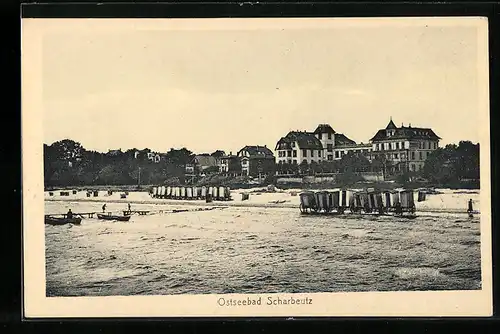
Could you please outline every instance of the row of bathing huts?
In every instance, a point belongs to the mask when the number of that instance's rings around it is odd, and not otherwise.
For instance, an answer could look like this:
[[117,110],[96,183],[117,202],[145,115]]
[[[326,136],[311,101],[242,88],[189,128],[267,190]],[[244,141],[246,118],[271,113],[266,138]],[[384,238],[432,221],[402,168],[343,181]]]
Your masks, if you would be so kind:
[[151,188],[150,195],[154,198],[185,200],[203,200],[210,201],[214,200],[219,201],[228,201],[232,200],[229,187],[219,186],[205,186],[197,187],[175,186],[156,186]]
[[[415,190],[379,191],[372,189],[367,190],[344,190],[322,191],[312,192],[314,191],[308,191],[300,193],[300,211],[303,213],[337,213],[341,214],[347,211],[351,213],[368,213],[385,214],[389,213],[402,214],[405,212],[412,214],[416,211],[414,198]],[[425,201],[425,192],[418,191],[417,201]]]

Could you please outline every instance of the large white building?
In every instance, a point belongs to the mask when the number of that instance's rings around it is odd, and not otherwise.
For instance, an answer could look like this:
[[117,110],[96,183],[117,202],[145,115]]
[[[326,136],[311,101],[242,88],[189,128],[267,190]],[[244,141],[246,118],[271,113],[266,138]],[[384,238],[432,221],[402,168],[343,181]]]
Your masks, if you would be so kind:
[[397,171],[418,171],[422,169],[428,156],[439,147],[439,142],[441,138],[435,134],[433,130],[429,128],[413,127],[410,125],[407,127],[403,126],[397,127],[391,119],[385,129],[378,130],[371,140],[372,145],[371,160],[376,159],[386,162],[390,170]]
[[291,131],[284,137],[279,140],[275,148],[277,163],[299,164],[303,162],[311,163],[312,161],[317,162],[338,160],[350,152],[361,153],[369,156],[369,152],[372,150],[372,146],[368,144],[358,144],[343,134],[335,132],[329,124],[320,124],[314,132],[300,131]]

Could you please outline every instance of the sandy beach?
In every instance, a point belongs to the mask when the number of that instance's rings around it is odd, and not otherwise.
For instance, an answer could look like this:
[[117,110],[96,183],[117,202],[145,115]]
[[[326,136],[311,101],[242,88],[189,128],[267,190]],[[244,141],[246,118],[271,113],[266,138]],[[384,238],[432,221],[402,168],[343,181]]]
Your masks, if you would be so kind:
[[[275,192],[266,192],[266,188],[255,188],[253,189],[239,189],[231,190],[232,201],[215,201],[207,204],[204,200],[184,200],[162,199],[153,198],[146,192],[130,192],[126,199],[122,199],[119,192],[115,192],[109,196],[106,191],[99,191],[98,197],[86,197],[86,191],[79,191],[75,194],[71,194],[68,196],[60,196],[58,190],[53,190],[53,196],[49,196],[49,192],[45,192],[45,201],[85,202],[114,203],[149,204],[182,205],[197,206],[218,206],[241,207],[266,208],[299,208],[300,200],[298,194],[304,190],[298,189],[281,190],[277,188]],[[414,194],[417,212],[421,212],[466,213],[468,200],[472,198],[474,205],[474,209],[479,214],[480,201],[479,190],[466,190],[436,189],[440,194],[427,194],[425,201],[417,202],[417,193]],[[242,199],[242,193],[249,193],[249,199],[244,201]],[[292,195],[295,192],[296,196]]]

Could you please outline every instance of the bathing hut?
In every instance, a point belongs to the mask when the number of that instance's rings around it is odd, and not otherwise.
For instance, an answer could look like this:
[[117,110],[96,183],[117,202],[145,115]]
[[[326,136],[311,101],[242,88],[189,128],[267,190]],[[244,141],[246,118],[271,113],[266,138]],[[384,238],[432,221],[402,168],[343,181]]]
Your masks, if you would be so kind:
[[422,190],[419,190],[418,192],[418,196],[417,201],[420,202],[425,201],[426,199],[426,192]]
[[300,211],[304,213],[310,212],[312,211],[317,212],[318,208],[317,204],[316,203],[316,198],[314,193],[312,192],[303,192],[299,194],[300,200]]
[[391,199],[391,192],[387,191],[386,191],[382,193],[382,200],[383,206],[387,209],[389,209],[393,207]]
[[174,187],[173,190],[173,196],[171,196],[175,199],[179,199],[180,197],[180,187]]
[[200,195],[202,199],[206,198],[207,196],[207,188],[206,186],[202,186],[201,188],[201,192]]
[[191,187],[187,187],[186,190],[186,197],[188,200],[192,200],[193,198],[193,188]]
[[221,186],[220,186],[218,190],[219,199],[223,201],[227,200],[226,195],[226,191],[225,187]]
[[401,203],[400,198],[400,192],[398,191],[394,191],[392,192],[391,193],[391,203],[393,207],[397,205],[395,204],[399,203],[397,202]]
[[225,187],[224,190],[224,197],[225,199],[230,201],[231,199],[232,201],[231,196],[231,191],[229,187]]
[[193,199],[199,199],[200,195],[199,187],[193,187],[193,195],[192,193]]
[[410,212],[414,212],[415,208],[414,198],[414,194],[413,190],[404,190],[400,192],[401,205],[403,209]]
[[172,188],[171,186],[167,186],[166,188],[166,192],[165,197],[166,198],[170,199],[172,196]]
[[326,191],[315,192],[315,200],[319,211],[326,213],[331,211],[333,208],[332,204],[333,200],[331,195],[332,194]]
[[158,189],[158,187],[153,187],[152,192],[152,197],[155,198],[157,197]]
[[165,198],[166,192],[166,188],[165,186],[161,186],[161,192],[160,194],[161,198]]
[[337,209],[339,209],[338,208],[340,204],[340,191],[338,190],[334,190],[330,192],[329,195],[331,199],[331,204],[332,208]]
[[93,191],[93,197],[98,197],[98,193],[99,195],[98,191]]

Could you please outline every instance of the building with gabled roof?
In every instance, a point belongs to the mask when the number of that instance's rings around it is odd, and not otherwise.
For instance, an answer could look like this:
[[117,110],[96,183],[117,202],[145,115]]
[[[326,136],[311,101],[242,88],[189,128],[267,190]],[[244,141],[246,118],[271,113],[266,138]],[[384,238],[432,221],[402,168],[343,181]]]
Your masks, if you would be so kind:
[[241,171],[243,175],[252,176],[260,176],[265,175],[270,173],[274,173],[275,165],[275,158],[273,153],[266,145],[262,146],[257,145],[255,146],[251,146],[247,145],[237,152],[237,156],[241,165]]
[[412,127],[412,125],[397,127],[391,119],[387,126],[383,129],[379,129],[376,133],[370,140],[372,147],[371,160],[376,159],[388,164],[390,169],[394,171],[419,171],[424,167],[425,161],[432,151],[436,150],[439,146],[440,137],[430,128]]
[[337,160],[349,152],[353,151],[359,153],[368,154],[371,149],[371,145],[363,144],[359,145],[353,140],[341,133],[337,133],[329,124],[319,124],[313,132],[303,131],[291,131],[284,137],[280,138],[275,148],[278,163],[300,164],[304,162],[306,163]]

